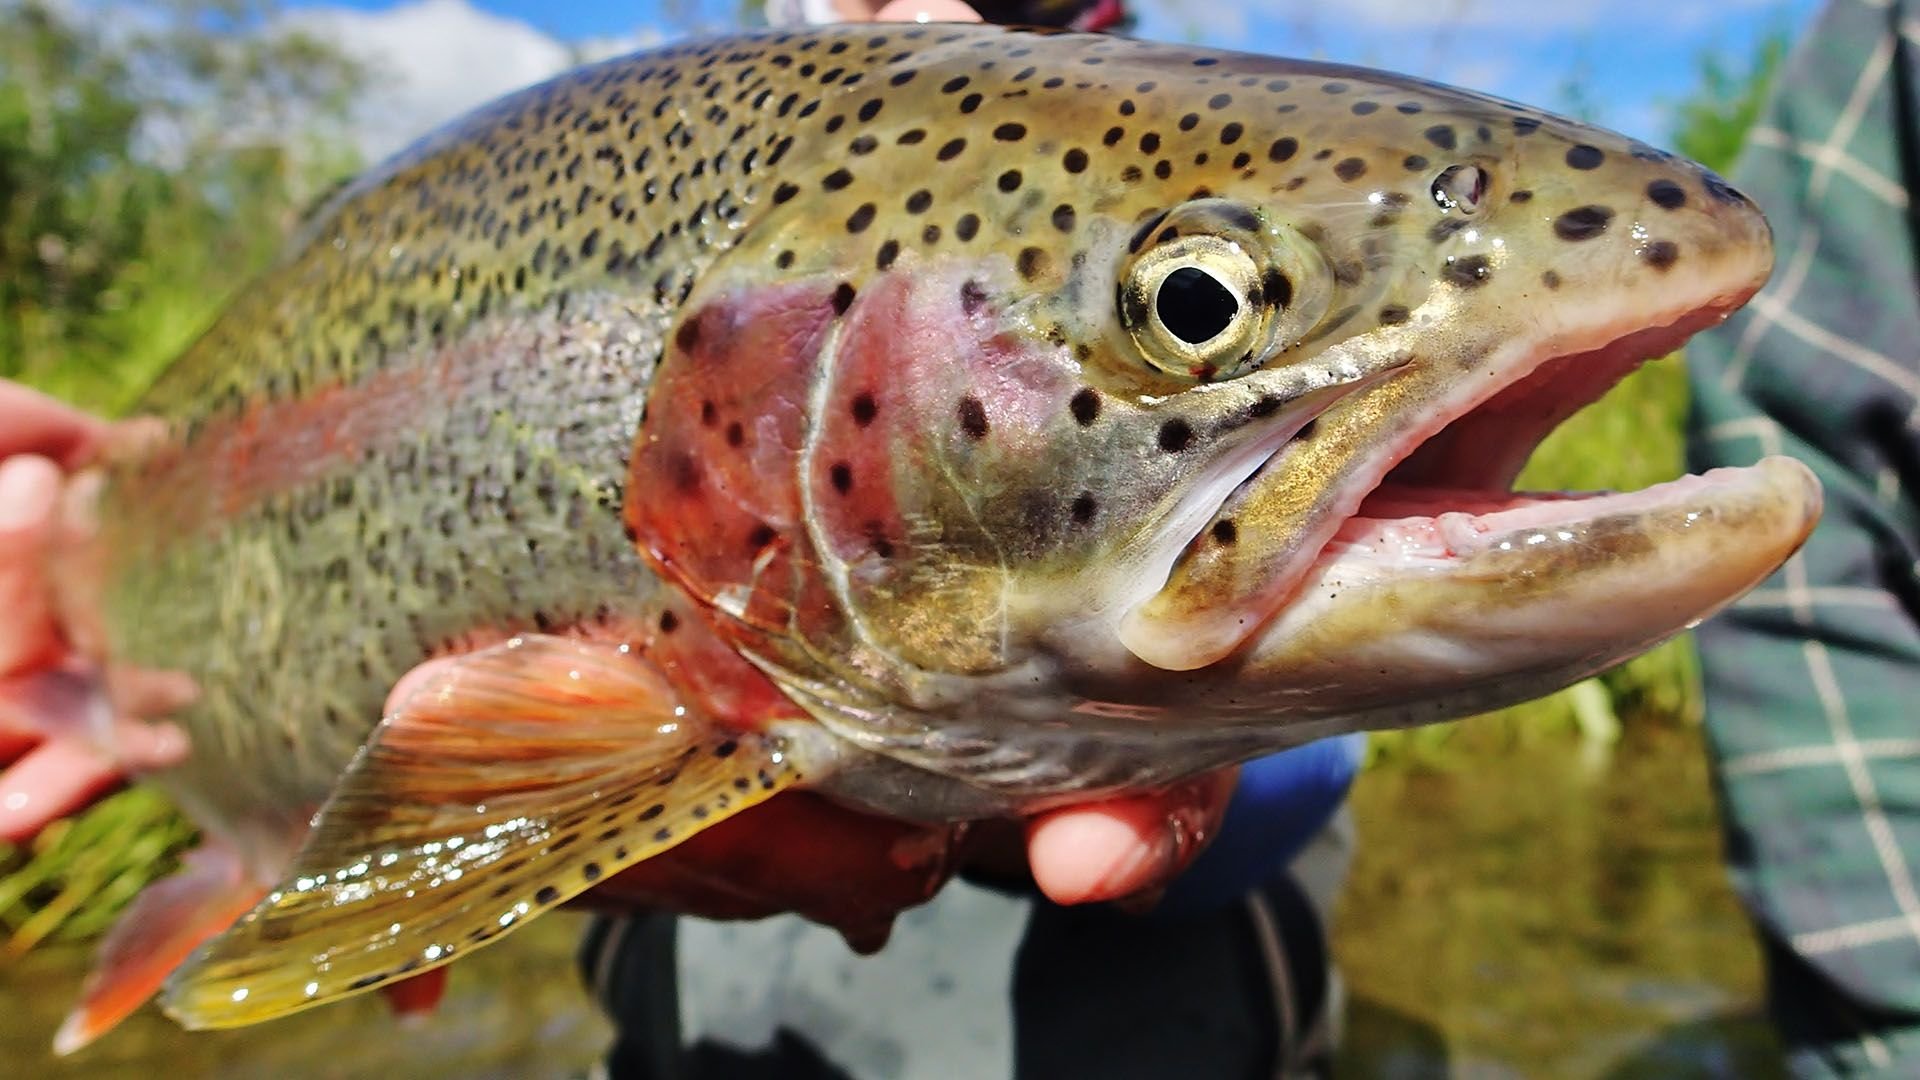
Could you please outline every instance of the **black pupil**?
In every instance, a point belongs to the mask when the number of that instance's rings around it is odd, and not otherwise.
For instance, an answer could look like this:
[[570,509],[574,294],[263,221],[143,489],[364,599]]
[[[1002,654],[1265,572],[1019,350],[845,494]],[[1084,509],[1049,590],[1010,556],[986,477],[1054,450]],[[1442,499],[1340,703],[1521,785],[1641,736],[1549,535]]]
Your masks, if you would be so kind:
[[1194,267],[1182,267],[1169,274],[1162,282],[1156,298],[1156,311],[1161,321],[1171,333],[1188,344],[1198,345],[1216,337],[1230,326],[1239,309],[1238,299],[1223,283],[1209,273]]

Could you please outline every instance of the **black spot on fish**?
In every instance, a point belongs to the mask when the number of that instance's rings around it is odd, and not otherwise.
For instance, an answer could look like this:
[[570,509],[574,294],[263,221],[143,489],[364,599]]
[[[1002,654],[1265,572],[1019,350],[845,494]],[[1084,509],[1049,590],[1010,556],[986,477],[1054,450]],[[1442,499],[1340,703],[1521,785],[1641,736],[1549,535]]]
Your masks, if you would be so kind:
[[1076,422],[1082,426],[1091,425],[1099,416],[1101,409],[1101,402],[1098,392],[1090,387],[1083,387],[1074,394],[1069,402],[1070,410]]
[[877,416],[877,404],[872,394],[867,392],[863,392],[855,397],[851,403],[850,410],[852,417],[858,426],[864,428],[870,425]]
[[929,191],[923,189],[910,194],[905,203],[905,207],[908,212],[915,214],[922,213],[930,207],[932,202],[932,197]]
[[980,221],[978,215],[971,213],[966,213],[959,218],[955,225],[955,235],[962,241],[971,241],[978,232]]
[[1193,432],[1187,421],[1180,418],[1172,418],[1163,423],[1158,433],[1158,443],[1163,452],[1176,453],[1184,450],[1190,444]]
[[1292,158],[1297,153],[1299,146],[1297,139],[1290,137],[1281,137],[1270,144],[1267,155],[1269,160],[1276,163],[1284,162]]
[[1061,204],[1054,209],[1051,216],[1052,223],[1057,230],[1064,233],[1070,233],[1074,229],[1076,217],[1076,211],[1071,205]]
[[1647,195],[1654,204],[1666,210],[1675,210],[1685,205],[1687,198],[1685,191],[1679,184],[1667,179],[1658,179],[1650,183],[1647,188]]
[[591,883],[597,881],[602,875],[602,869],[598,863],[592,862],[587,862],[582,869],[582,875],[584,880]]
[[850,283],[842,282],[835,289],[831,297],[831,304],[836,315],[844,315],[854,301],[856,293],[854,288]]
[[844,495],[850,492],[853,484],[853,478],[851,466],[845,462],[837,462],[830,467],[830,482],[837,492]]
[[1566,163],[1570,167],[1581,171],[1596,169],[1603,163],[1605,155],[1599,148],[1585,144],[1578,144],[1568,149],[1565,156]]
[[1410,318],[1410,312],[1406,307],[1399,305],[1387,305],[1380,310],[1378,317],[1380,324],[1388,326],[1405,324]]
[[1417,172],[1427,168],[1429,164],[1428,159],[1420,155],[1408,155],[1402,162],[1404,170],[1411,172]]
[[776,531],[770,524],[762,523],[755,526],[748,535],[747,542],[750,551],[757,552],[772,544],[778,535]]
[[845,225],[846,231],[851,234],[857,234],[862,232],[871,225],[877,212],[876,206],[872,203],[864,203],[853,212],[847,219]]
[[1435,146],[1443,150],[1452,151],[1457,148],[1457,137],[1453,128],[1447,125],[1435,125],[1428,128],[1424,133],[1425,138]]
[[936,156],[939,161],[949,161],[964,151],[966,147],[966,140],[962,138],[953,138],[946,143],[937,151]]
[[1028,132],[1025,125],[1015,122],[1006,122],[995,127],[993,134],[996,140],[1004,142],[1017,142],[1024,138]]
[[1542,282],[1549,290],[1554,290],[1560,287],[1562,280],[1559,274],[1554,270],[1550,269],[1543,272],[1542,277]]
[[700,334],[699,323],[698,315],[684,319],[675,333],[675,346],[683,352],[690,352],[697,346]]
[[1490,276],[1491,268],[1489,259],[1484,255],[1469,255],[1448,259],[1442,270],[1442,278],[1462,287],[1477,287],[1484,284]]
[[1334,171],[1341,180],[1349,182],[1359,178],[1365,174],[1367,167],[1363,159],[1356,157],[1348,157],[1336,164]]
[[671,634],[677,630],[679,623],[677,615],[671,611],[663,611],[659,617],[658,622],[659,631],[663,634]]
[[744,427],[739,421],[731,421],[725,429],[725,439],[730,447],[738,448],[744,444]]
[[1282,310],[1291,303],[1294,293],[1291,279],[1277,268],[1269,268],[1262,277],[1262,300],[1267,306]]
[[900,244],[896,241],[890,239],[884,242],[876,254],[876,268],[883,271],[889,269],[899,254]]
[[558,900],[559,896],[558,889],[553,886],[549,885],[540,888],[535,894],[535,902],[542,905],[552,904]]
[[738,741],[729,739],[719,744],[714,751],[714,757],[721,759],[729,757],[738,750]]
[[1067,151],[1063,157],[1062,164],[1066,171],[1073,174],[1083,173],[1088,164],[1088,157],[1084,150],[1074,148]]
[[962,429],[967,436],[976,441],[984,439],[989,432],[989,422],[983,405],[976,397],[968,396],[961,399],[957,411],[959,421]]
[[976,313],[985,302],[987,298],[987,294],[977,281],[970,279],[962,283],[960,290],[960,297],[963,313],[970,315]]
[[1016,261],[1017,270],[1024,280],[1031,281],[1047,272],[1051,265],[1050,258],[1044,250],[1037,247],[1026,247],[1021,250]]
[[1593,239],[1606,231],[1614,215],[1610,208],[1594,205],[1587,205],[1570,210],[1557,217],[1553,226],[1556,235],[1563,240],[1573,242]]
[[1072,519],[1075,523],[1084,525],[1092,520],[1097,512],[1097,501],[1091,493],[1083,491],[1075,499],[1071,506],[1070,511]]
[[1221,546],[1231,546],[1237,541],[1237,527],[1232,520],[1223,518],[1215,522],[1211,530],[1214,541]]
[[1642,260],[1657,270],[1665,271],[1677,262],[1679,255],[1679,248],[1674,242],[1661,240],[1648,243],[1641,253]]

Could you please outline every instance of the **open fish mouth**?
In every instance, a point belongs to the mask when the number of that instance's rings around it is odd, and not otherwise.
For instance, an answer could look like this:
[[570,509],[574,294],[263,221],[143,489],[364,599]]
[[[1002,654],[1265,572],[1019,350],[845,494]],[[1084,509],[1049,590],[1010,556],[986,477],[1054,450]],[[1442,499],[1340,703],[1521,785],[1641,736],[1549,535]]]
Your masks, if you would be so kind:
[[[1705,475],[1691,475],[1635,491],[1513,491],[1513,481],[1536,449],[1565,420],[1597,400],[1643,362],[1671,353],[1697,332],[1719,323],[1737,304],[1715,303],[1688,313],[1670,324],[1635,330],[1595,349],[1555,354],[1521,367],[1523,374],[1468,405],[1465,411],[1437,427],[1413,427],[1387,445],[1382,460],[1395,462],[1323,549],[1315,562],[1365,558],[1429,561],[1465,558],[1524,533],[1535,547],[1561,530],[1601,518],[1643,514],[1674,504],[1711,504],[1723,488],[1737,490],[1754,480],[1747,469],[1721,469]],[[1808,510],[1818,512],[1818,494]]]
[[[1806,466],[1784,456],[1680,478],[1635,491],[1521,492],[1511,482],[1548,433],[1646,359],[1667,354],[1744,302],[1745,296],[1717,299],[1658,326],[1631,330],[1596,348],[1548,351],[1449,417],[1407,428],[1381,443],[1369,469],[1378,479],[1311,557],[1297,587],[1222,665],[1238,679],[1280,692],[1295,711],[1350,716],[1379,711],[1372,724],[1414,723],[1524,701],[1610,667],[1709,617],[1764,580],[1803,544],[1821,513],[1821,487]],[[1250,707],[1264,700],[1258,692],[1241,700]]]

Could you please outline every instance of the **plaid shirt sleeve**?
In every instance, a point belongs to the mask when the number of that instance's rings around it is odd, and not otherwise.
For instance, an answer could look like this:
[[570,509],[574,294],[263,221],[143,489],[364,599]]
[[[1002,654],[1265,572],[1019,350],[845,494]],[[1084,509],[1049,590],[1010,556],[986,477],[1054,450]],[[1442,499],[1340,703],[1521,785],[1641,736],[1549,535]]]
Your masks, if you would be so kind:
[[1747,309],[1688,349],[1695,402],[1688,447],[1694,468],[1749,463],[1766,454],[1789,453],[1815,468],[1827,488],[1827,514],[1804,550],[1762,587],[1698,633],[1707,690],[1707,721],[1735,881],[1768,947],[1771,1010],[1796,1075],[1920,1075],[1920,346],[1920,253],[1908,190],[1920,174],[1920,8],[1914,0],[1833,0],[1792,54],[1743,156],[1736,180],[1765,209],[1775,229],[1780,262],[1769,285]]

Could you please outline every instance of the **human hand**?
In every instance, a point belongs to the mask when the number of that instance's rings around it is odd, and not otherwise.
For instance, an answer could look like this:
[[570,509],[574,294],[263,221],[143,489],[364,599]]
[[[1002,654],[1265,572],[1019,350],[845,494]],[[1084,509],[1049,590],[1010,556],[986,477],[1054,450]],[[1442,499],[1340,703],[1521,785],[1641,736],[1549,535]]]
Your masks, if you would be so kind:
[[127,715],[113,721],[113,755],[89,742],[87,712],[103,703],[92,691],[84,660],[74,654],[59,620],[49,558],[62,542],[61,503],[72,474],[99,456],[122,430],[16,384],[0,381],[0,610],[7,614],[0,622],[0,839],[16,842],[29,838],[51,821],[82,808],[121,785],[126,770],[162,767],[185,755],[185,738],[172,725],[140,723],[139,716],[161,714],[177,703],[182,690],[174,681],[134,678],[125,683]]

